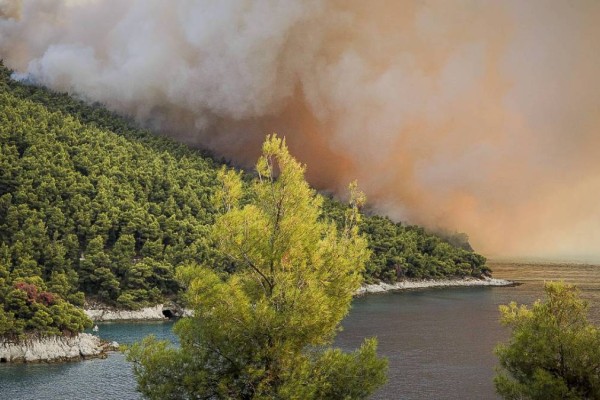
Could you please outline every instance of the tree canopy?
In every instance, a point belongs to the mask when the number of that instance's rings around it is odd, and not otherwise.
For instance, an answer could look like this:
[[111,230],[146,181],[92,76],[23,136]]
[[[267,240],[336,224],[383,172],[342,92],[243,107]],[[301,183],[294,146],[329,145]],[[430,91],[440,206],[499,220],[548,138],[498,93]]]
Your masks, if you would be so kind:
[[348,312],[352,296],[362,281],[361,272],[369,256],[366,239],[358,232],[359,208],[365,198],[351,185],[351,201],[341,230],[333,223],[319,217],[323,200],[304,181],[304,168],[289,154],[284,141],[271,135],[263,145],[263,154],[257,164],[258,179],[251,184],[248,204],[239,204],[239,174],[222,169],[223,190],[215,196],[225,212],[217,218],[210,232],[218,250],[236,265],[236,272],[227,276],[220,275],[208,266],[180,268],[179,275],[188,289],[187,298],[195,316],[178,322],[175,330],[180,339],[181,349],[170,348],[166,343],[149,339],[131,348],[129,357],[134,363],[140,391],[148,398],[265,399],[282,398],[357,399],[364,398],[385,381],[386,360],[376,358],[376,340],[367,340],[359,350],[349,354],[327,347],[333,340],[342,319]]
[[514,302],[506,306],[501,306],[502,323],[513,330],[508,343],[499,345],[496,350],[501,367],[495,381],[497,392],[507,399],[524,399],[541,400],[564,399],[600,399],[600,330],[587,321],[587,304],[581,300],[575,287],[567,284],[550,282],[545,284],[546,300],[542,301],[538,300],[532,307],[519,306]]

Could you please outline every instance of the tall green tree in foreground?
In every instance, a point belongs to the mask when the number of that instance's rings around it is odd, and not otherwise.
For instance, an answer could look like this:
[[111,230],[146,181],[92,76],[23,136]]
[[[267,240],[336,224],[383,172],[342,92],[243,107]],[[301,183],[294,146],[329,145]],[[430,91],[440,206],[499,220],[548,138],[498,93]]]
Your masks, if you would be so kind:
[[499,345],[496,350],[502,369],[495,379],[496,390],[506,399],[537,399],[541,400],[564,399],[600,399],[600,330],[587,321],[587,304],[579,298],[579,294],[576,287],[562,283],[546,283],[545,288],[546,298],[543,302],[539,300],[530,308],[513,303],[500,307],[503,324],[512,328],[512,335],[508,343]]
[[376,356],[376,340],[368,340],[355,352],[347,353],[329,347],[339,329],[342,318],[347,314],[353,294],[361,283],[361,272],[369,255],[366,240],[358,233],[359,207],[365,198],[351,185],[351,205],[346,214],[344,227],[338,231],[336,224],[320,219],[322,200],[304,181],[304,167],[289,154],[284,140],[270,135],[263,146],[263,154],[256,166],[259,178],[251,184],[250,193],[244,204],[240,203],[242,183],[238,174],[232,171],[221,170],[222,189],[214,198],[223,213],[212,228],[212,237],[217,247],[236,266],[236,273],[226,276],[220,275],[208,266],[180,268],[178,275],[186,287],[188,304],[194,308],[194,317],[181,320],[174,328],[182,345],[178,349],[149,337],[131,348],[128,358],[133,361],[139,389],[149,399],[364,399],[386,381],[387,361]]

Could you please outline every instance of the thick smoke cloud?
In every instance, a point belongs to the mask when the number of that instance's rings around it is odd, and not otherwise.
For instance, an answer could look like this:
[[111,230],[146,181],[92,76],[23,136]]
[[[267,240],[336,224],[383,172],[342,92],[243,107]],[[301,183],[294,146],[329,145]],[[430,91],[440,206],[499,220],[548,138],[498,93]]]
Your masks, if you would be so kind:
[[456,1],[260,0],[182,1],[136,0],[0,0],[0,57],[22,77],[99,102],[185,142],[209,148],[243,165],[252,164],[264,135],[274,131],[286,136],[293,152],[308,165],[309,177],[317,187],[341,193],[347,182],[357,177],[376,209],[400,220],[469,233],[474,246],[489,256],[600,257],[600,77],[600,3],[593,1]]

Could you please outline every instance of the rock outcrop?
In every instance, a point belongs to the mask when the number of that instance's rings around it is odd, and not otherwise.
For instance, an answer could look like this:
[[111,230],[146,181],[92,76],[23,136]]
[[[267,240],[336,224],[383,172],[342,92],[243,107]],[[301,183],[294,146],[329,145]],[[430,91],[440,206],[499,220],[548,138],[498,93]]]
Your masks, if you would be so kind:
[[118,344],[115,342],[110,343],[103,341],[98,337],[90,334],[82,333],[74,337],[54,336],[28,339],[19,343],[5,342],[0,341],[0,362],[52,362],[67,361],[91,358],[102,358],[106,357],[107,352],[118,348]]
[[94,321],[115,321],[138,320],[166,320],[168,319],[163,312],[163,304],[159,304],[155,306],[143,308],[139,310],[124,310],[112,309],[107,307],[89,308],[84,310],[88,317]]
[[191,316],[193,312],[174,303],[160,304],[151,307],[147,307],[137,310],[122,310],[116,309],[100,304],[90,305],[84,310],[88,317],[94,321],[141,321],[164,320],[175,318]]

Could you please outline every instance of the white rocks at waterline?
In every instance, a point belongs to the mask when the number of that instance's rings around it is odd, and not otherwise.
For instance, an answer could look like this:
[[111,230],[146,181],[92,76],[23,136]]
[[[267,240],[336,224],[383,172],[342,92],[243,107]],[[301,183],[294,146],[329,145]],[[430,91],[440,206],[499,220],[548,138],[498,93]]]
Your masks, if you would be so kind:
[[366,285],[362,286],[357,292],[356,295],[361,295],[369,293],[380,293],[399,290],[418,289],[441,287],[447,287],[478,286],[509,286],[515,283],[504,279],[486,278],[479,279],[471,278],[466,278],[464,279],[425,280],[410,280],[397,282],[393,284],[382,283]]
[[170,318],[185,317],[193,316],[193,311],[188,309],[183,308],[176,304],[171,304],[159,304],[151,307],[147,307],[137,310],[122,310],[116,309],[100,304],[96,304],[84,310],[87,316],[94,321],[164,321]]
[[94,321],[114,321],[137,320],[166,320],[168,319],[163,312],[164,307],[162,303],[155,306],[143,308],[139,310],[118,310],[107,308],[93,308],[84,310],[87,316]]
[[58,336],[53,336],[41,338],[28,339],[20,343],[0,342],[0,362],[55,362],[89,358],[105,357],[107,352],[111,350],[115,350],[118,346],[117,342],[108,343],[103,341],[98,337],[90,334],[82,333],[74,337]]
[[[174,304],[167,305],[163,304],[159,304],[151,307],[146,307],[139,310],[122,310],[116,309],[100,304],[96,304],[84,310],[88,317],[94,321],[148,321],[167,320],[171,317],[186,317],[193,316],[193,310],[186,309]],[[463,279],[423,280],[413,280],[401,281],[394,284],[381,283],[362,286],[355,294],[360,295],[371,293],[381,293],[390,291],[414,289],[420,289],[440,287],[465,286],[509,286],[514,284],[514,282],[500,279],[490,278],[465,278]]]

